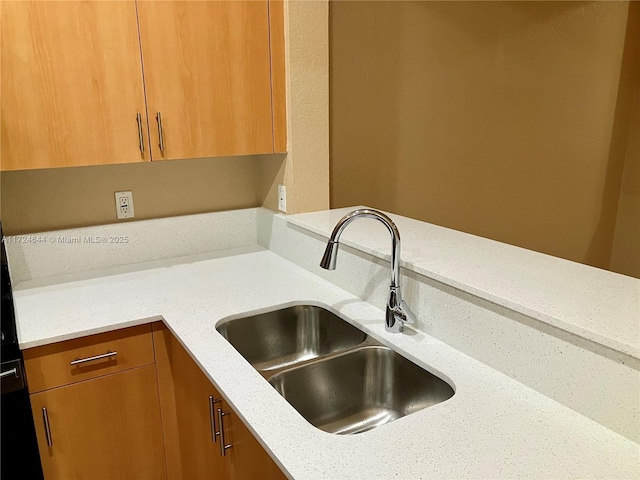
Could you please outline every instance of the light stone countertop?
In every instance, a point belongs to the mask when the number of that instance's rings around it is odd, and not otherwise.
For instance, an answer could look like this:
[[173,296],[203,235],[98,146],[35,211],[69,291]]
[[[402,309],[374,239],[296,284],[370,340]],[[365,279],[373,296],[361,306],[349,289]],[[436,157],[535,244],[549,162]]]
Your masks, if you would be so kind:
[[[640,446],[420,331],[397,335],[384,332],[383,311],[267,250],[256,246],[153,262],[21,283],[14,292],[20,346],[25,348],[162,319],[283,470],[294,479],[541,478],[620,478],[637,480],[640,475]],[[449,400],[362,434],[342,436],[328,434],[307,423],[215,329],[217,321],[301,303],[324,306],[421,366],[449,381],[457,393]]]
[[[402,240],[402,266],[415,272],[508,308],[589,340],[640,359],[640,280],[635,278],[600,269],[563,259],[390,213],[385,212],[398,226]],[[386,260],[390,259],[390,242],[388,236],[379,234],[385,228],[376,221],[355,221],[345,229],[340,239],[341,243]],[[355,209],[369,207],[359,206],[286,216],[288,223],[328,238],[340,217]]]

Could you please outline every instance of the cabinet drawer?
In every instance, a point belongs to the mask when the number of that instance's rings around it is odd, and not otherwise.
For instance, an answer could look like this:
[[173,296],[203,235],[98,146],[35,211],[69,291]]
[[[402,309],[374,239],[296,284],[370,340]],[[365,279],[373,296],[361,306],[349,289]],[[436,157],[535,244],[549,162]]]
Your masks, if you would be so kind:
[[33,393],[121,371],[140,366],[154,363],[153,343],[150,324],[133,327],[89,336],[34,348],[23,351],[27,382],[30,393]]

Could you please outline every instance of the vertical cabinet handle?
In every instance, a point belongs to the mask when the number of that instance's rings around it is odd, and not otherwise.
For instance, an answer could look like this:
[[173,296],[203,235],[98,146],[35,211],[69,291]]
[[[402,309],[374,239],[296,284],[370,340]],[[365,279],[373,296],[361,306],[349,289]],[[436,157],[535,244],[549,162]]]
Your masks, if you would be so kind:
[[142,117],[140,113],[137,113],[136,117],[137,121],[138,128],[139,144],[139,148],[141,153],[144,154],[144,143],[143,132]]
[[164,153],[164,147],[163,130],[162,123],[161,112],[157,112],[156,118],[157,122],[158,129],[159,143],[159,148],[161,153]]
[[221,408],[217,409],[219,427],[220,429],[220,453],[224,458],[227,449],[233,446],[230,444],[225,444],[223,417],[230,414],[231,411],[223,412]]
[[48,447],[52,447],[52,440],[49,422],[48,415],[46,407],[43,407],[42,410],[44,425],[46,438]]
[[212,444],[216,442],[219,435],[220,435],[220,431],[217,431],[215,425],[215,419],[214,404],[221,402],[222,399],[216,399],[215,400],[213,396],[209,396],[209,402],[210,424],[212,440]]

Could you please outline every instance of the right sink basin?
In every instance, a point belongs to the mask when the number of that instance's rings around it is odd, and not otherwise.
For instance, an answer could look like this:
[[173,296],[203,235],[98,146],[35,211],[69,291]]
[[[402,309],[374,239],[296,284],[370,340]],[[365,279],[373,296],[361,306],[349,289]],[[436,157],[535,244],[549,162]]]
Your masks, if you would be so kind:
[[361,433],[446,400],[454,396],[454,390],[448,383],[390,349],[379,344],[365,333],[324,308],[310,305],[299,305],[269,312],[220,322],[216,328],[229,343],[309,422],[318,428],[334,434],[350,434]]
[[452,397],[455,392],[447,383],[386,347],[378,346],[367,346],[323,360],[313,362],[284,371],[271,377],[269,381],[284,398],[310,423],[327,432],[337,434],[352,434],[364,432],[412,413],[442,402]]

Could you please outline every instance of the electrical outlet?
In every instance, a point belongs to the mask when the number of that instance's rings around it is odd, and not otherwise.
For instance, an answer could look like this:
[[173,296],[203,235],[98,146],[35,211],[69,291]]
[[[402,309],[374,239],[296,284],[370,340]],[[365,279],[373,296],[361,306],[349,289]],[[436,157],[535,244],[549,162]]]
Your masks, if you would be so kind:
[[283,185],[278,185],[278,206],[279,210],[285,213],[286,213],[287,209],[286,208],[286,187]]
[[116,211],[118,219],[133,218],[134,216],[134,211],[132,195],[132,191],[124,191],[122,192],[115,192]]

